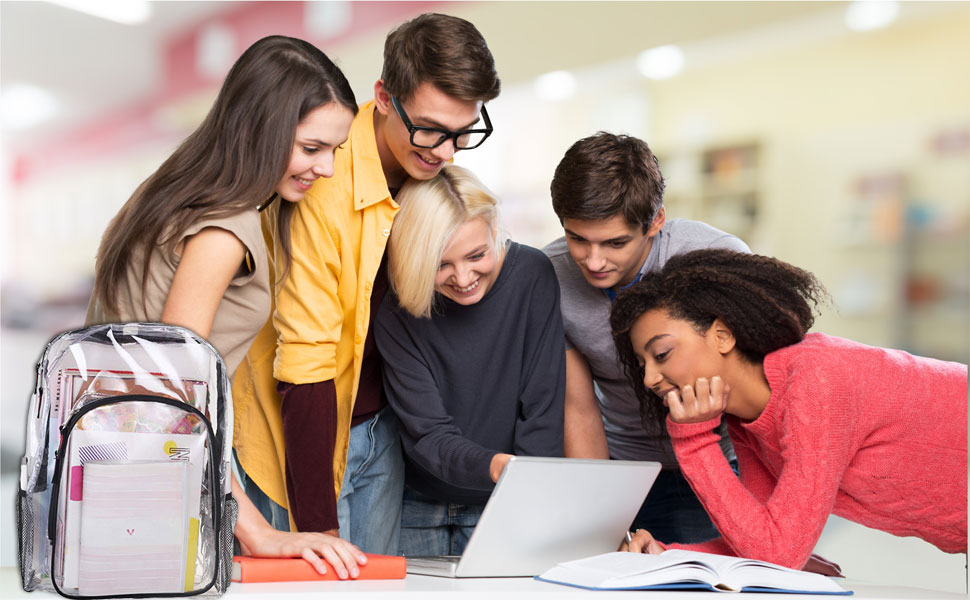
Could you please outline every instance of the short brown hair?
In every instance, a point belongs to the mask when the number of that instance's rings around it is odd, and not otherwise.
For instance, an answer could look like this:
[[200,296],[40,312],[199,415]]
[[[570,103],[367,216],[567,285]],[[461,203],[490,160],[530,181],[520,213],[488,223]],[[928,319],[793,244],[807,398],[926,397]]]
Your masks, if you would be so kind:
[[592,220],[608,219],[622,214],[631,225],[640,225],[646,233],[663,203],[665,184],[657,159],[644,141],[631,136],[600,132],[595,135],[579,140],[569,148],[557,167],[550,187],[554,211],[562,223],[567,219]]
[[497,75],[492,55],[481,33],[468,20],[436,13],[425,13],[407,22],[390,32],[385,41],[382,77],[386,91],[402,102],[409,100],[421,83],[429,82],[449,96],[465,101],[490,101],[500,93],[500,81]]

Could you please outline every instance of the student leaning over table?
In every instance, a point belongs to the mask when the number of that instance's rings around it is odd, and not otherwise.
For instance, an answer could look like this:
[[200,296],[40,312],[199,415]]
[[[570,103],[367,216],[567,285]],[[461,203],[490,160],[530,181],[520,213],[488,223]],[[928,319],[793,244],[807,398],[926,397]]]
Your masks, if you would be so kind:
[[[659,275],[642,281],[617,298],[611,318],[617,348],[631,381],[636,383],[645,412],[661,422],[666,417],[666,425],[684,473],[722,535],[709,543],[684,546],[659,544],[646,530],[637,531],[629,549],[659,554],[666,547],[679,547],[764,560],[801,569],[814,548],[830,513],[898,536],[917,536],[950,553],[967,552],[967,365],[910,355],[808,331],[814,320],[813,305],[826,295],[812,274],[772,258],[705,249],[671,259]],[[720,451],[714,429],[723,419],[727,422],[740,465],[740,482],[734,475]]]
[[[295,204],[301,201],[312,180],[333,175],[334,151],[346,138],[357,107],[347,79],[323,53],[303,40],[272,35],[253,44],[233,65],[209,113],[200,126],[134,193],[108,227],[99,247],[94,290],[86,320],[87,324],[124,321],[158,321],[185,326],[210,341],[223,357],[231,377],[269,311],[272,270],[261,230],[259,207],[274,204],[272,225],[285,230]],[[357,575],[357,562],[367,562],[360,551],[344,540],[322,533],[284,533],[271,528],[233,478],[232,489],[240,510],[235,534],[245,552],[264,556],[304,556],[322,572],[326,570],[319,553],[344,577]],[[288,243],[278,247],[278,263],[285,268],[291,252]],[[235,439],[245,439],[250,432],[236,424]]]
[[407,469],[401,528],[401,552],[405,555],[461,555],[495,484],[511,455],[563,456],[563,397],[565,381],[564,344],[557,283],[550,261],[538,250],[507,241],[500,225],[495,197],[467,170],[450,164],[432,180],[408,182],[398,196],[401,206],[389,244],[389,276],[394,293],[382,303],[376,325],[377,342],[385,361],[384,375],[388,400],[401,421]]
[[276,291],[274,317],[261,331],[235,377],[233,390],[237,420],[247,435],[235,441],[247,491],[281,528],[291,518],[299,530],[335,531],[367,552],[397,553],[403,470],[397,422],[384,397],[380,359],[369,326],[386,288],[386,271],[382,258],[397,206],[393,196],[407,180],[433,178],[458,150],[474,148],[491,130],[484,103],[498,95],[500,86],[489,49],[478,30],[466,20],[439,14],[424,14],[398,27],[386,37],[382,76],[376,83],[374,101],[363,106],[352,126],[349,141],[337,152],[334,178],[314,184],[296,210],[289,232],[294,250],[289,272]]
[[[553,207],[566,235],[543,248],[555,268],[561,291],[566,344],[565,449],[567,457],[658,461],[664,466],[630,527],[649,529],[664,542],[693,543],[716,538],[717,531],[682,474],[662,424],[642,423],[636,392],[622,372],[610,332],[609,312],[617,293],[659,269],[674,255],[702,248],[723,248],[748,252],[748,246],[737,237],[701,222],[682,219],[667,220],[663,201],[665,182],[659,163],[646,142],[635,137],[602,132],[576,141],[566,152],[557,167],[550,188]],[[729,461],[736,461],[726,428],[720,428],[722,450]]]

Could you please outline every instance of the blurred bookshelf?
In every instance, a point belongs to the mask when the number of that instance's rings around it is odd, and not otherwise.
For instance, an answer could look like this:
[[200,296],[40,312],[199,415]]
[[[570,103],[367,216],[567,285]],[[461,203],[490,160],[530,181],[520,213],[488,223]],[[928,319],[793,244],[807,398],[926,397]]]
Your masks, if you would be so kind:
[[923,166],[909,179],[907,199],[902,216],[903,226],[901,237],[901,311],[900,326],[902,347],[914,353],[965,362],[970,358],[970,192],[947,183],[966,174],[966,166],[945,161]]
[[[917,354],[966,363],[970,357],[970,162],[970,132],[958,126],[927,135],[923,148],[914,148],[908,158],[880,167],[878,161],[852,155],[851,141],[841,150],[836,138],[827,142],[832,151],[812,156],[813,162],[798,162],[802,179],[794,180],[774,175],[773,195],[768,193],[767,144],[752,140],[657,152],[667,183],[665,198],[669,218],[683,217],[703,221],[744,239],[754,251],[774,255],[773,248],[785,248],[783,258],[815,272],[832,294],[833,307],[826,308],[821,330],[870,344],[898,348]],[[804,156],[791,151],[791,141],[772,145],[774,155]],[[827,175],[822,183],[812,181],[813,168]],[[781,222],[791,229],[779,234]],[[801,240],[797,249],[791,239]]]
[[707,216],[712,225],[746,239],[751,239],[759,216],[759,207],[761,199],[760,180],[759,146],[756,142],[711,148],[701,151],[701,178],[700,211]]
[[761,184],[760,143],[748,141],[742,143],[720,145],[694,150],[657,156],[667,181],[665,204],[669,209],[668,218],[679,217],[700,220],[720,229],[731,233],[747,241],[754,236],[759,216],[762,199]]

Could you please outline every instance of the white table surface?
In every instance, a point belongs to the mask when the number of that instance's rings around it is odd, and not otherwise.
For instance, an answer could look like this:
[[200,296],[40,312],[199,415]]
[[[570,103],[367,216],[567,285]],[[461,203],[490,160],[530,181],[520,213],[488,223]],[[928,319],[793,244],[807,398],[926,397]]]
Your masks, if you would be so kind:
[[[311,582],[232,584],[225,597],[254,598],[273,600],[286,600],[320,595],[320,598],[358,600],[378,598],[389,598],[393,600],[416,600],[430,598],[460,598],[464,600],[535,598],[550,600],[557,598],[591,598],[620,600],[624,598],[688,600],[713,600],[722,596],[714,592],[664,591],[645,592],[589,591],[522,578],[452,579],[426,576],[408,575],[406,579],[377,581]],[[883,586],[848,579],[838,581],[843,588],[854,591],[854,595],[845,598],[873,600],[947,600],[966,599],[967,595],[938,591],[905,587]],[[57,594],[41,592],[23,592],[17,568],[4,566],[0,571],[0,598],[58,598]],[[839,596],[812,595],[742,594],[747,597],[801,600],[844,598]]]

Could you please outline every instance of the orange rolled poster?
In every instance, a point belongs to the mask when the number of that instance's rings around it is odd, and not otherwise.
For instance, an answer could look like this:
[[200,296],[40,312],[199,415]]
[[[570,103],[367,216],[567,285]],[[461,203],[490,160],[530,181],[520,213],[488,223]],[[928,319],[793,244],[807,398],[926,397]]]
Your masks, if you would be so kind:
[[[268,558],[245,556],[235,556],[232,572],[232,581],[244,583],[302,581],[340,581],[331,565],[327,564],[327,573],[319,574],[314,567],[303,558]],[[406,576],[406,561],[405,557],[373,554],[366,554],[368,561],[365,565],[358,565],[360,574],[357,580],[402,579]]]

